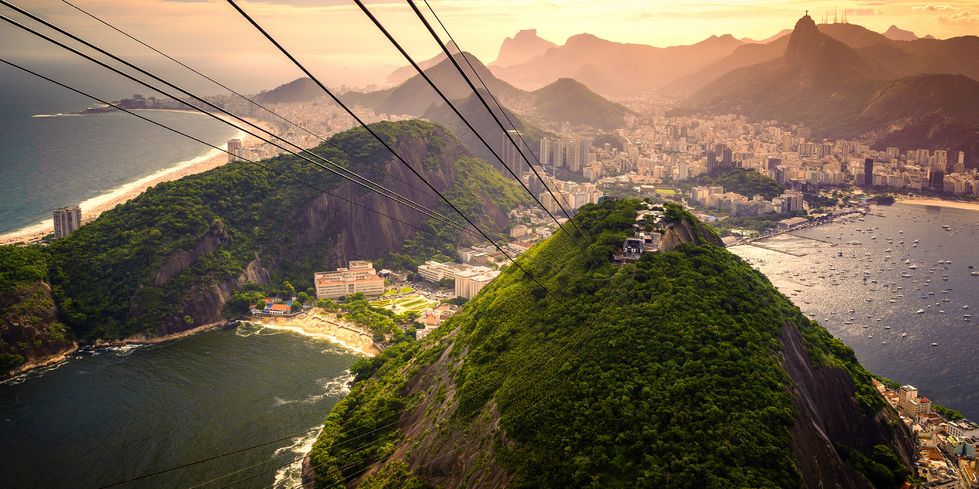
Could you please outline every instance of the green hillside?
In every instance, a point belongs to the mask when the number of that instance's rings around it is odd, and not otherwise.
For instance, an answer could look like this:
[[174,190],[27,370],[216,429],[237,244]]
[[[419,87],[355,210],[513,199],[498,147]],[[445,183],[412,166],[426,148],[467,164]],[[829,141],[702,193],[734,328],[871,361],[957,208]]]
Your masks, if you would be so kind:
[[[283,156],[264,161],[264,165],[431,232],[426,234],[246,162],[232,163],[201,174],[154,186],[139,197],[108,212],[68,236],[45,247],[30,249],[42,259],[19,261],[13,247],[0,248],[0,257],[16,266],[0,274],[0,287],[32,281],[50,284],[60,317],[71,337],[87,341],[140,335],[157,336],[220,320],[224,308],[240,289],[257,285],[273,291],[288,280],[299,292],[311,288],[313,272],[341,265],[350,259],[385,259],[394,264],[414,263],[440,253],[444,254],[472,239],[445,225],[434,225],[427,217],[363,189],[294,156]],[[481,160],[472,157],[444,127],[421,121],[375,124],[371,127],[465,210],[467,215],[491,229],[506,229],[505,212],[526,200],[520,189]],[[453,213],[362,128],[337,134],[314,151],[448,216]],[[20,337],[7,329],[0,339]]]
[[[594,269],[564,237],[554,237],[521,256],[519,261],[553,292],[547,295],[512,266],[421,344],[404,344],[355,365],[356,381],[349,395],[332,410],[307,462],[318,489],[342,482],[363,487],[717,487],[793,487],[835,484],[845,487],[895,487],[904,478],[911,439],[880,420],[894,418],[849,349],[803,315],[758,272],[721,247],[682,243],[675,251],[644,255],[637,263]],[[626,200],[582,207],[578,225],[597,240],[591,247],[601,257],[630,233],[640,201]],[[808,378],[839,378],[832,392],[822,392]],[[694,217],[669,203],[672,219],[694,223]],[[805,426],[814,426],[831,439],[822,441]],[[798,358],[788,353],[797,347],[809,352]]]

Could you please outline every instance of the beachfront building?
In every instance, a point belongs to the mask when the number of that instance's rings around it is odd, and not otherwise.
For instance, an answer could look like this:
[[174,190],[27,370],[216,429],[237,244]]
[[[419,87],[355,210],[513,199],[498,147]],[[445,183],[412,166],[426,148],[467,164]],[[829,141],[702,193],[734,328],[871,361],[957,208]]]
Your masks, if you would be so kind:
[[340,268],[332,272],[318,272],[314,274],[314,282],[318,298],[338,298],[358,293],[362,293],[367,296],[381,296],[384,292],[384,279],[377,274],[370,261],[349,261],[349,268]]
[[243,157],[242,141],[236,138],[234,139],[229,139],[227,144],[228,158],[228,162],[242,161]]
[[458,272],[455,277],[455,296],[470,299],[477,295],[482,288],[499,275],[499,271],[484,267],[479,266]]
[[60,208],[53,212],[54,230],[54,235],[55,239],[63,238],[80,227],[82,217],[80,207],[77,205],[73,206]]

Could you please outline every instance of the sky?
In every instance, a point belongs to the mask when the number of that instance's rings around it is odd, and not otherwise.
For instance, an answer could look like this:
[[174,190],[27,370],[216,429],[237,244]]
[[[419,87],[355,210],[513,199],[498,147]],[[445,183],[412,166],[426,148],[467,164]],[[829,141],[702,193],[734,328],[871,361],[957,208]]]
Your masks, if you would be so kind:
[[[472,52],[487,64],[495,59],[503,39],[523,29],[535,28],[544,39],[560,44],[574,34],[589,33],[612,41],[666,46],[695,43],[712,35],[731,34],[738,38],[764,39],[792,25],[807,9],[818,23],[826,12],[847,10],[848,21],[882,33],[893,24],[921,35],[929,34],[939,38],[979,34],[979,4],[976,0],[935,2],[896,0],[841,3],[832,1],[642,0],[428,0],[464,50]],[[255,92],[297,78],[302,75],[223,0],[69,0],[75,4],[190,65],[240,90]],[[351,0],[252,0],[238,3],[326,83],[364,87],[372,83],[383,84],[388,72],[407,63]],[[131,60],[200,89],[218,93],[141,46],[58,0],[9,0],[15,4]],[[0,56],[47,70],[49,74],[83,74],[96,85],[100,77],[114,77],[80,63],[64,52],[8,24],[0,22]],[[377,0],[365,2],[416,60],[428,59],[440,50],[404,1]],[[2,14],[20,20],[25,18],[1,5]]]

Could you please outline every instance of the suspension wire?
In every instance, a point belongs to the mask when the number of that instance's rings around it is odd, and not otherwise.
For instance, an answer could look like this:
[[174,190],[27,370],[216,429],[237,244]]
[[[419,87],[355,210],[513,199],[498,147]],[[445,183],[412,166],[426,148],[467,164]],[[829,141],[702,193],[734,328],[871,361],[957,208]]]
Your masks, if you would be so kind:
[[431,189],[448,205],[475,229],[514,265],[539,286],[546,294],[551,295],[550,290],[531,274],[498,244],[493,240],[474,222],[418,172],[397,152],[331,91],[257,22],[251,17],[233,0],[227,0],[232,7],[299,68],[376,139],[383,145]]
[[[182,103],[204,114],[230,125],[282,150],[294,154],[315,165],[349,180],[355,181],[345,175],[351,175],[360,179],[354,182],[370,190],[382,193],[359,180],[366,181],[403,200],[419,206],[424,207],[417,203],[340,165],[318,154],[305,149],[257,125],[238,116],[123,59],[5,0],[0,0],[2,4],[118,62],[176,90],[213,109],[220,112],[285,143],[328,164],[344,174],[339,173],[325,166],[241,127],[236,126],[199,107],[162,90],[78,51],[62,43],[4,16],[2,18],[9,23],[28,31],[75,53],[119,74]],[[454,221],[434,210],[428,210],[428,212],[438,215],[438,219],[461,229],[462,224]]]
[[[450,32],[431,6],[427,0],[424,1],[426,5],[443,30],[460,53],[463,53],[463,59],[482,86],[489,95],[504,117],[512,128],[517,131],[517,135],[525,147],[530,147],[523,135],[517,128],[516,124],[510,117],[507,112],[479,73],[472,64],[468,56],[465,56],[463,51]],[[575,214],[575,210],[565,196],[559,193],[573,216]],[[538,165],[543,169],[543,164],[535,153],[531,149],[530,154]],[[544,174],[551,183],[551,186],[556,188],[557,186],[553,179],[545,170]],[[409,3],[414,7],[414,0]],[[578,228],[577,224],[572,221],[573,225]],[[440,38],[438,43],[442,44]],[[567,210],[565,214],[567,217]]]
[[[345,152],[339,145],[322,135],[316,133],[276,112],[252,98],[242,94],[209,76],[154,47],[107,21],[67,0],[62,0],[62,2],[115,31],[147,48],[224,89],[241,99],[259,108],[292,126],[299,129],[325,143],[335,148]],[[388,176],[416,190],[424,191],[418,187],[395,175]]]
[[[399,196],[401,200],[378,190],[357,180],[322,165],[301,154],[295,152],[222,118],[215,115],[201,108],[180,99],[165,91],[92,57],[48,36],[18,22],[0,13],[0,19],[18,27],[61,47],[71,52],[144,86],[183,103],[192,109],[259,139],[280,149],[363,187],[377,193],[398,203],[406,206],[453,227],[463,232],[472,233],[468,229],[436,212],[426,208],[422,205],[408,198]],[[0,3],[6,4],[6,0],[0,0]]]
[[564,227],[539,199],[523,182],[521,178],[506,164],[502,158],[449,99],[405,50],[383,25],[360,0],[354,0],[355,2],[374,24],[426,81],[447,105],[466,125],[483,144],[500,162],[517,181],[555,222],[559,227],[578,247],[582,252],[587,253],[579,241],[570,233]]
[[[5,59],[0,58],[0,62],[21,70],[42,79],[131,115],[164,129],[232,156],[238,156],[228,150],[212,144],[180,130],[171,127],[96,96],[58,81]],[[382,216],[386,218],[417,230],[436,236],[431,230],[415,225],[335,193],[329,191],[321,187],[272,168],[257,161],[246,158],[239,157],[244,161],[284,178],[288,179],[353,205]]]
[[[168,126],[86,92],[63,83],[5,59],[0,58],[1,62],[71,91],[100,102],[162,128],[231,155],[234,155],[229,151],[206,142],[194,136]],[[106,489],[200,464],[294,438],[308,434],[323,429],[318,427],[309,430],[266,442],[257,444],[171,467],[129,478],[98,487],[100,489]],[[386,217],[400,223],[434,235],[431,231],[413,225],[328,191],[252,160],[244,160],[273,173],[292,180]],[[368,435],[399,423],[400,419],[390,423],[386,424],[338,443],[332,446],[341,446]],[[220,478],[240,473],[240,470]],[[355,451],[365,447],[366,444],[355,449]],[[390,417],[401,416],[399,413]]]
[[[409,5],[464,80],[524,160],[528,166],[560,208],[572,225],[583,238],[588,239],[573,220],[568,210],[561,204],[561,200],[557,198],[540,175],[511,134],[466,73],[429,22],[418,8],[413,0],[408,0]],[[460,55],[479,79],[485,89],[493,99],[510,124],[520,137],[524,145],[534,157],[539,166],[541,163],[508,116],[505,110],[473,66],[466,54],[449,34],[450,39],[460,51]]]

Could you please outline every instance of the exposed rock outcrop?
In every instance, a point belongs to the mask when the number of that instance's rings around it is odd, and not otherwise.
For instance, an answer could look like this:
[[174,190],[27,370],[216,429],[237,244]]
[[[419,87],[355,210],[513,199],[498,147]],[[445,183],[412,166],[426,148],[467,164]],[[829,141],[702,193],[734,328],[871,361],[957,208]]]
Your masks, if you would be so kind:
[[911,436],[906,427],[889,408],[877,413],[869,413],[858,405],[854,397],[855,387],[848,373],[839,367],[812,365],[798,328],[789,324],[783,328],[780,338],[783,345],[782,366],[793,382],[792,397],[793,405],[797,412],[792,432],[792,452],[806,488],[874,488],[871,484],[851,468],[842,458],[835,447],[841,445],[869,452],[875,444],[883,444],[892,447],[906,464],[910,465],[913,448]]
[[668,226],[664,232],[660,241],[659,249],[666,252],[673,251],[678,246],[682,244],[708,244],[721,247],[725,247],[723,243],[717,235],[701,223],[692,223],[688,220],[682,220]]

